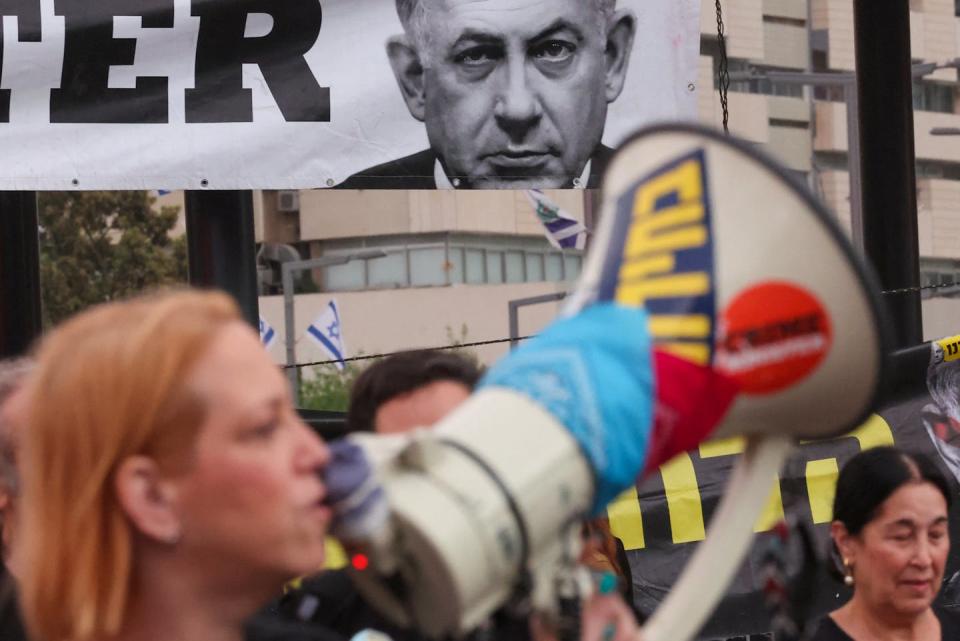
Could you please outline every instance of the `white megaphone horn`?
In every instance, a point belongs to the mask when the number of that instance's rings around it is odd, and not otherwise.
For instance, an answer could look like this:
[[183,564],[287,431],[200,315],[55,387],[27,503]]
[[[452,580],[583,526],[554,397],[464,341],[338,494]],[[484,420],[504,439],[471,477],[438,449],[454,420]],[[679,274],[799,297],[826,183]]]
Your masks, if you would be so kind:
[[577,290],[565,313],[602,300],[647,307],[656,350],[708,367],[734,382],[739,393],[711,437],[747,436],[747,449],[736,467],[706,536],[671,592],[642,630],[643,641],[676,641],[694,637],[730,583],[752,537],[752,529],[787,454],[797,439],[833,436],[861,424],[877,402],[888,344],[888,328],[875,278],[858,257],[829,212],[776,163],[742,142],[693,125],[663,125],[644,130],[623,143],[604,176],[602,219]]
[[[612,391],[619,379],[608,379],[612,370],[629,379],[634,356],[617,360],[603,334],[621,331],[631,323],[570,337],[560,348],[519,350],[504,361],[518,385],[498,384],[495,365],[486,386],[432,430],[417,433],[383,459],[379,474],[391,513],[389,532],[371,543],[369,570],[355,572],[359,589],[399,623],[415,626],[429,636],[457,635],[479,624],[500,606],[523,593],[539,608],[556,602],[558,568],[569,562],[572,526],[595,505],[603,475],[600,460],[631,461],[624,484],[645,465],[647,470],[709,438],[745,436],[748,443],[709,531],[676,586],[642,631],[644,641],[685,641],[696,634],[727,587],[752,537],[752,528],[787,453],[798,439],[831,436],[853,428],[867,416],[877,400],[887,348],[878,287],[826,210],[776,164],[745,144],[692,125],[663,125],[644,130],[623,143],[604,176],[602,217],[581,277],[564,311],[570,323],[602,312],[644,307],[649,317],[647,331],[636,321],[637,345],[652,336],[657,408],[653,424],[595,420],[603,400],[616,399],[620,418],[649,400],[649,385],[636,402]],[[585,389],[583,405],[565,405],[559,413],[521,391],[532,371],[547,397],[575,396]],[[592,354],[595,339],[600,363],[614,363],[618,369],[586,369],[585,354]],[[589,444],[570,427],[579,414],[588,415]],[[635,372],[651,366],[640,358]]]

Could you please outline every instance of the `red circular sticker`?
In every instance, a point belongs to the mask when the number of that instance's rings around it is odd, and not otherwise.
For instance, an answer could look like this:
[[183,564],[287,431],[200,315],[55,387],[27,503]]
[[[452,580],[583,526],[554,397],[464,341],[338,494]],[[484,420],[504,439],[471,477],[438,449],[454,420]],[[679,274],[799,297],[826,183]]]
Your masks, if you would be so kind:
[[829,350],[832,340],[830,320],[821,303],[806,290],[785,282],[768,282],[747,289],[736,296],[724,312],[718,330],[715,368],[738,382],[743,392],[755,394],[769,394],[786,388],[808,376],[821,362]]

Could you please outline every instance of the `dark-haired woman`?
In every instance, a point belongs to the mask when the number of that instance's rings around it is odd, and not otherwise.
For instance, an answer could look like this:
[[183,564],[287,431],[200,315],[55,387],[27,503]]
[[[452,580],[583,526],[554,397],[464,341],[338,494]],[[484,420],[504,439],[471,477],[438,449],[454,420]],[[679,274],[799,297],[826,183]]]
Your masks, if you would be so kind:
[[933,464],[923,456],[905,453],[893,448],[884,447],[866,451],[853,458],[842,470],[837,483],[831,532],[839,569],[845,583],[853,589],[853,596],[847,603],[822,619],[813,641],[936,641],[960,639],[960,620],[957,616],[931,606],[940,588],[950,544],[947,517],[951,496],[946,480]]

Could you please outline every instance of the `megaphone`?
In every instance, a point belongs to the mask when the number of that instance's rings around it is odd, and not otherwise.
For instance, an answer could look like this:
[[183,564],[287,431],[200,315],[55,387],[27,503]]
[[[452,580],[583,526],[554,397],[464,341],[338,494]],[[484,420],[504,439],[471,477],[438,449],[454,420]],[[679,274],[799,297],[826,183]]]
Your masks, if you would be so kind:
[[[603,217],[596,244],[607,247],[607,254],[589,256],[576,306],[597,299],[613,299],[623,304],[645,304],[651,313],[651,331],[658,349],[710,366],[735,382],[739,393],[711,437],[748,436],[747,450],[734,471],[707,535],[670,594],[644,627],[645,641],[691,638],[698,631],[725,590],[742,559],[773,480],[796,439],[829,437],[848,431],[863,421],[878,401],[890,332],[874,276],[858,257],[829,212],[779,165],[748,145],[698,127],[669,125],[643,131],[625,144],[605,174]],[[671,269],[629,278],[652,260],[671,263]],[[709,270],[710,287],[702,286]],[[702,320],[692,328],[694,315]]]
[[[748,444],[707,535],[676,586],[642,631],[644,641],[682,641],[693,637],[722,595],[749,544],[754,524],[782,462],[796,439],[831,436],[856,427],[874,407],[881,384],[887,333],[876,284],[827,211],[778,165],[748,145],[694,125],[664,125],[643,130],[622,144],[604,175],[602,216],[580,279],[562,314],[572,322],[600,308],[645,308],[648,325],[636,327],[637,341],[652,340],[652,356],[637,359],[637,368],[655,366],[656,418],[616,428],[597,418],[592,403],[626,388],[599,384],[573,360],[563,360],[570,341],[554,350],[538,373],[557,374],[540,396],[500,384],[495,365],[492,382],[434,428],[393,442],[377,468],[390,511],[389,526],[370,544],[368,569],[352,573],[360,590],[398,624],[414,626],[428,636],[458,635],[478,625],[503,603],[523,597],[548,610],[557,599],[558,572],[575,556],[577,522],[595,506],[596,496],[613,481],[627,486],[637,474],[710,437],[746,436]],[[557,412],[549,396],[563,396],[563,386],[589,388],[579,407]],[[573,335],[573,351],[583,354],[603,342],[594,329]],[[609,460],[636,464],[626,479],[612,480],[605,466]],[[506,360],[535,364],[544,354],[532,348]],[[586,415],[587,434],[571,429],[572,413]],[[616,399],[622,408],[651,402],[640,397]],[[712,410],[698,400],[711,398]],[[600,330],[622,333],[622,326]]]

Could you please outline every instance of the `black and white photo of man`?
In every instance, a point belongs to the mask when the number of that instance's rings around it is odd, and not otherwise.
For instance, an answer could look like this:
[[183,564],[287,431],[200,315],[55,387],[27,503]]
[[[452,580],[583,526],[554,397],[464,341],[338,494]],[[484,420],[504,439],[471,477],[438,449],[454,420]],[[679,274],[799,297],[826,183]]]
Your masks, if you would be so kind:
[[927,387],[932,402],[924,406],[921,413],[924,426],[934,447],[948,469],[960,484],[960,361],[943,361],[942,353],[930,367],[927,376]]
[[387,55],[410,116],[424,123],[430,148],[356,173],[338,186],[345,188],[381,188],[422,189],[445,188],[507,189],[596,187],[612,151],[601,143],[609,104],[621,96],[636,32],[636,18],[630,10],[617,9],[616,0],[395,0],[404,33],[387,40]]

